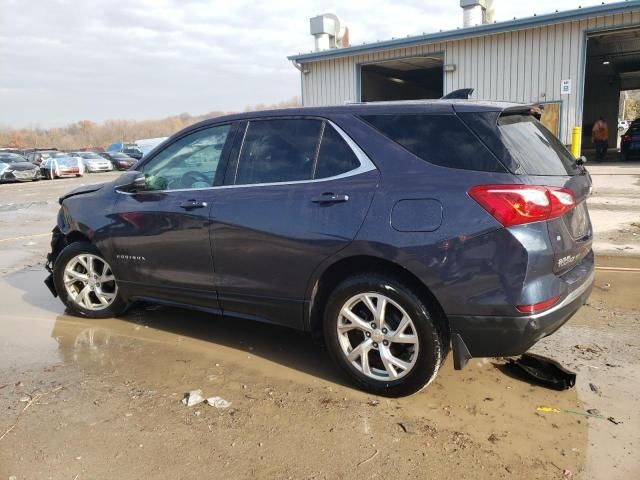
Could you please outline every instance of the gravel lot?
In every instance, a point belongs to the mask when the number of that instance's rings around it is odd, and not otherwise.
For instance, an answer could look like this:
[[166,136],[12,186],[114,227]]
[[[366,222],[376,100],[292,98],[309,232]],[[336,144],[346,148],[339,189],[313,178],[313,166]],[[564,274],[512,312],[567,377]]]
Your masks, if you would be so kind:
[[[565,468],[577,479],[640,479],[640,409],[640,207],[640,167],[607,165],[589,167],[594,179],[594,196],[588,201],[596,231],[597,281],[590,303],[556,334],[542,341],[535,349],[578,372],[577,388],[560,393],[506,375],[500,359],[474,359],[463,372],[454,372],[450,356],[437,380],[426,391],[398,400],[376,398],[351,388],[332,366],[325,351],[304,334],[287,329],[163,307],[137,307],[124,318],[95,321],[68,316],[42,283],[45,276],[43,264],[58,206],[56,197],[77,185],[107,180],[117,174],[96,174],[77,179],[0,186],[0,411],[0,478],[106,479],[171,478],[441,478],[480,479],[513,478],[542,479],[565,478]],[[185,392],[201,388],[205,397],[220,396],[232,404],[223,410],[203,404],[188,408],[180,402]],[[591,418],[578,414],[596,408],[604,418]],[[557,407],[561,413],[537,412],[539,406]]]

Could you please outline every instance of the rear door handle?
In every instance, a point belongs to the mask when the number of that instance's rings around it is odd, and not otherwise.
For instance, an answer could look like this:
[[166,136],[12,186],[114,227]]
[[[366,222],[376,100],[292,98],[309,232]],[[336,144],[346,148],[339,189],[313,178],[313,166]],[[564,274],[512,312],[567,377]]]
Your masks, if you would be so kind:
[[197,209],[207,207],[207,203],[203,201],[200,201],[193,199],[182,202],[182,203],[179,204],[179,207],[188,210]]
[[336,194],[327,192],[320,195],[312,197],[311,201],[314,203],[319,203],[323,204],[328,203],[338,203],[345,202],[349,200],[349,196],[344,194]]

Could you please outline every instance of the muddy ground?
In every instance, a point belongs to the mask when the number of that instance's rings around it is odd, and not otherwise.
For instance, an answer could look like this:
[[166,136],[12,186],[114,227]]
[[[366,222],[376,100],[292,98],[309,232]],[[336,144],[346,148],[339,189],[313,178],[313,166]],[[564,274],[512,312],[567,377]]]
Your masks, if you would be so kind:
[[[580,479],[640,479],[640,273],[628,269],[640,268],[640,260],[629,256],[640,246],[634,227],[639,211],[630,207],[640,200],[640,172],[605,167],[600,173],[592,169],[596,186],[591,209],[597,232],[598,272],[591,302],[558,332],[535,347],[579,373],[576,388],[559,393],[510,376],[499,359],[475,359],[461,372],[454,372],[450,356],[437,380],[425,391],[404,399],[377,398],[353,389],[331,364],[325,351],[302,332],[164,307],[140,306],[123,318],[94,321],[67,316],[59,300],[52,298],[42,283],[45,273],[42,266],[57,208],[56,197],[75,185],[114,177],[101,174],[70,180],[0,187],[0,478],[32,479],[169,478],[487,478],[559,479],[570,473]],[[205,396],[220,396],[232,404],[223,410],[203,404],[188,408],[180,402],[185,392],[201,388]],[[588,409],[598,409],[602,418],[583,416]],[[560,409],[560,413],[536,411],[541,405]]]

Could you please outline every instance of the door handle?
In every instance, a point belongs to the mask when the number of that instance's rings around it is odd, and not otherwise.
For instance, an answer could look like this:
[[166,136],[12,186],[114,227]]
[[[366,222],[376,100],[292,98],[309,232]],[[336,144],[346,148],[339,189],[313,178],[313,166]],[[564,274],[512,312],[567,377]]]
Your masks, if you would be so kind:
[[207,203],[203,201],[200,201],[193,199],[182,202],[182,203],[179,204],[179,207],[184,209],[189,210],[207,207]]
[[322,204],[329,203],[338,203],[345,202],[349,200],[349,196],[344,194],[336,194],[327,192],[320,195],[312,197],[311,201],[314,203],[318,203]]

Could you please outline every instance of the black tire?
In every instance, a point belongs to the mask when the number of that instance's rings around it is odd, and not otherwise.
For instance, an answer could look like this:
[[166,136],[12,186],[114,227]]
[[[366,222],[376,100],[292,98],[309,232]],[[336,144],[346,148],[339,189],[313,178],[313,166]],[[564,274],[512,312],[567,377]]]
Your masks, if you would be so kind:
[[117,316],[123,314],[129,307],[129,303],[123,298],[120,290],[118,289],[114,300],[109,306],[96,310],[84,308],[73,300],[68,293],[64,283],[64,273],[67,266],[72,259],[81,254],[89,254],[98,257],[104,261],[103,257],[97,248],[89,242],[82,241],[73,243],[64,248],[55,261],[53,269],[53,277],[56,290],[60,298],[70,312],[78,316],[92,318],[108,318]]
[[[437,309],[429,306],[410,288],[395,278],[375,273],[369,273],[350,277],[339,284],[329,297],[323,323],[325,341],[332,358],[354,383],[364,390],[373,394],[391,397],[410,395],[423,389],[435,378],[440,367],[445,359],[449,349],[448,335],[441,319],[436,318]],[[352,297],[368,292],[384,295],[400,306],[409,316],[414,324],[419,343],[417,357],[413,366],[404,376],[395,380],[380,380],[369,377],[353,365],[347,358],[341,346],[337,329],[341,309]]]

